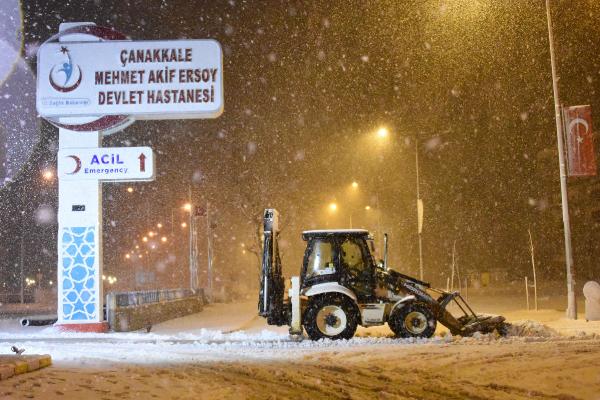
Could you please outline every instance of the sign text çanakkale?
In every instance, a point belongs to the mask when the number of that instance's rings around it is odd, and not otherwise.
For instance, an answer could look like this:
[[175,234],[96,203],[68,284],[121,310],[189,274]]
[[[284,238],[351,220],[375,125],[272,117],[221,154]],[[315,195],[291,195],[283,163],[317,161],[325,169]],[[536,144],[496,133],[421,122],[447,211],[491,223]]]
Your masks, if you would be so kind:
[[44,117],[94,116],[101,115],[131,115],[141,119],[176,118],[211,118],[219,116],[223,109],[223,89],[222,56],[220,45],[215,40],[177,40],[173,41],[119,41],[60,43],[47,43],[41,46],[38,55],[38,87],[40,92],[37,102],[38,112]]

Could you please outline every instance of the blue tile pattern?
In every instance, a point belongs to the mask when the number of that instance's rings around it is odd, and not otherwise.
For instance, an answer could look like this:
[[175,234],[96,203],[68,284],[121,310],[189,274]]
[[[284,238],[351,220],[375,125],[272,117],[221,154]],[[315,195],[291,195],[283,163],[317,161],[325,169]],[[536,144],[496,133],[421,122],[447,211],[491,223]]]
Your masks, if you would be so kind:
[[95,242],[96,228],[92,227],[67,227],[62,229],[62,245],[61,249],[62,261],[62,286],[60,295],[62,300],[61,304],[64,321],[82,321],[95,320],[97,316],[96,304],[98,295],[95,288],[97,276],[94,265],[96,258],[96,246]]

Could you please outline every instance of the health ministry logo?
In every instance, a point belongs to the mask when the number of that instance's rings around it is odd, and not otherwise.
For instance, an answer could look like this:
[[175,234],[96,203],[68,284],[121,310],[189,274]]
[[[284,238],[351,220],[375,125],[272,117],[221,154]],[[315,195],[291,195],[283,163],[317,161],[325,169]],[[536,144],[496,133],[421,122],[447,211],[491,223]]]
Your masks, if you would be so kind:
[[74,91],[80,84],[82,80],[82,73],[80,67],[74,64],[70,52],[66,46],[61,46],[60,52],[63,58],[63,62],[54,65],[50,71],[49,76],[49,80],[52,87],[59,92],[66,93]]

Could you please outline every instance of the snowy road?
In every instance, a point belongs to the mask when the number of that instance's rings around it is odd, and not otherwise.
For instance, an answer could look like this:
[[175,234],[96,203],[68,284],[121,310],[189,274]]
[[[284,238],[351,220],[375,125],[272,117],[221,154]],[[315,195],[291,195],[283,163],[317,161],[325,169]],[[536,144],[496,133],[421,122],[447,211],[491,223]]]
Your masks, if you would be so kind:
[[0,398],[79,399],[179,398],[187,399],[256,398],[340,398],[513,399],[534,397],[540,399],[600,399],[600,338],[597,334],[573,338],[562,337],[497,339],[489,337],[459,339],[447,337],[414,342],[389,339],[387,328],[360,332],[362,336],[346,342],[293,342],[288,339],[285,328],[267,328],[262,319],[252,319],[254,304],[210,306],[202,313],[155,326],[152,333],[93,335],[60,334],[49,328],[35,328],[29,332],[5,322],[0,328],[0,350],[15,343],[31,352],[50,353],[55,361],[51,368],[0,382]]

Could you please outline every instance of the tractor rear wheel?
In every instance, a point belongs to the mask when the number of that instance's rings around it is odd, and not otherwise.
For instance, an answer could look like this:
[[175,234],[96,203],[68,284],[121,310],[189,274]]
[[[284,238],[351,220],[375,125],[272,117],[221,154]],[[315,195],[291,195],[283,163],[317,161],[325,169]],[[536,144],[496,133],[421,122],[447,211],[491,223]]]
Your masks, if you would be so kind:
[[437,322],[431,311],[427,305],[419,302],[415,302],[404,305],[403,307],[395,309],[390,316],[388,322],[390,329],[394,332],[397,337],[406,338],[414,337],[421,338],[428,338],[432,337],[435,331]]
[[303,324],[308,335],[312,340],[327,339],[335,340],[340,339],[348,339],[352,338],[357,328],[359,315],[356,305],[347,297],[343,295],[331,294],[325,294],[312,297],[305,312]]

